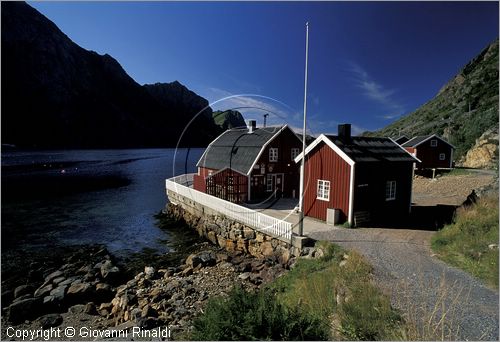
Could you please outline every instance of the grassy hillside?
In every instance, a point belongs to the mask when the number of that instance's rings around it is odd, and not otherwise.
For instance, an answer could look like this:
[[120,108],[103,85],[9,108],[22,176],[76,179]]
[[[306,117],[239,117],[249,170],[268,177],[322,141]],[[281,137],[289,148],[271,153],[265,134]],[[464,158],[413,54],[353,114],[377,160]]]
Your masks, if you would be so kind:
[[457,147],[455,157],[456,161],[467,152],[474,144],[476,139],[480,137],[486,130],[498,124],[499,109],[498,104],[499,85],[498,80],[498,39],[487,47],[476,57],[471,61],[450,81],[445,85],[433,99],[423,105],[415,111],[379,131],[364,133],[369,136],[385,136],[396,137],[403,134],[409,137],[434,133],[442,136]]
[[498,218],[499,220],[498,193],[489,197],[480,199],[478,203],[468,208],[463,208],[458,211],[455,223],[445,227],[434,236],[432,240],[432,248],[437,253],[439,258],[453,265],[461,268],[482,279],[492,286],[498,288],[499,265],[498,262],[499,253],[498,249],[499,231]]
[[213,118],[215,123],[224,131],[228,129],[241,127],[245,127],[246,125],[245,121],[241,113],[235,110],[228,110],[222,111],[218,110],[218,111],[213,112]]

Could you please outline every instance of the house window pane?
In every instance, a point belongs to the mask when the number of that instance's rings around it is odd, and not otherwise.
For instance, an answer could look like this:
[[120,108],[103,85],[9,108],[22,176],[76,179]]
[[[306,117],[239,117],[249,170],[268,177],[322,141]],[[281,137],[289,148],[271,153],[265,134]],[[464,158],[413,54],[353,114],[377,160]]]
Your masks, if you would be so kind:
[[436,147],[437,145],[437,141],[438,140],[434,139],[432,141],[431,139],[430,145],[431,143],[431,147]]
[[444,161],[446,157],[444,153],[441,153],[439,156],[439,160],[442,161]]
[[386,201],[395,200],[396,198],[396,181],[387,181],[386,184]]
[[330,181],[322,180],[318,180],[317,187],[317,198],[323,200],[328,201],[329,199],[330,185]]
[[291,159],[294,160],[299,154],[299,150],[300,152],[299,148],[292,148],[291,151]]
[[269,161],[272,162],[277,162],[278,160],[278,148],[270,148],[269,151]]

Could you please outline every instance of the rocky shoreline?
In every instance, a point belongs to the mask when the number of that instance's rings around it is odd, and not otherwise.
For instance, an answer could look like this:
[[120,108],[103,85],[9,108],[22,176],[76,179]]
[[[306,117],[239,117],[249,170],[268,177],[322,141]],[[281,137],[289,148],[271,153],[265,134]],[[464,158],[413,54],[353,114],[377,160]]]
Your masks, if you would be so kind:
[[[184,339],[192,328],[193,318],[200,314],[210,298],[226,294],[236,285],[249,290],[256,289],[272,281],[284,273],[296,260],[291,258],[286,264],[280,264],[276,258],[255,258],[239,251],[229,252],[205,242],[198,246],[198,251],[190,255],[177,266],[163,268],[159,265],[146,266],[143,271],[134,276],[125,270],[103,246],[80,246],[77,251],[61,259],[58,266],[47,266],[33,261],[26,269],[26,277],[12,282],[2,281],[2,339],[20,339],[7,335],[6,329],[10,327],[27,330],[74,327],[77,331],[82,327],[91,326],[95,329],[108,329],[129,330],[136,326],[145,329],[168,326],[171,332],[171,339]],[[75,340],[88,339],[77,334]],[[52,339],[68,340],[66,336]],[[91,340],[96,337],[88,336]]]

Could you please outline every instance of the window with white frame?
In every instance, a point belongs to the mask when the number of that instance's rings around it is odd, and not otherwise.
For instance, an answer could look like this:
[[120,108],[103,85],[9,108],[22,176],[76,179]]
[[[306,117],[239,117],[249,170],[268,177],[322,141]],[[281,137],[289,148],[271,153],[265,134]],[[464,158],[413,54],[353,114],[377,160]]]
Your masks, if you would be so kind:
[[299,154],[300,149],[298,148],[292,148],[291,151],[291,159],[294,160]]
[[386,201],[395,200],[396,198],[396,181],[387,181],[386,184]]
[[440,153],[439,155],[439,159],[440,161],[444,161],[446,158],[446,157],[445,153]]
[[317,199],[328,201],[329,201],[330,185],[330,181],[324,180],[318,180],[317,185]]
[[271,174],[269,174],[267,175],[266,184],[266,191],[268,192],[272,192],[273,190],[273,179]]
[[272,162],[277,162],[278,160],[278,148],[270,148],[269,151],[269,161]]
[[437,147],[437,141],[436,139],[432,139],[430,142],[431,147]]

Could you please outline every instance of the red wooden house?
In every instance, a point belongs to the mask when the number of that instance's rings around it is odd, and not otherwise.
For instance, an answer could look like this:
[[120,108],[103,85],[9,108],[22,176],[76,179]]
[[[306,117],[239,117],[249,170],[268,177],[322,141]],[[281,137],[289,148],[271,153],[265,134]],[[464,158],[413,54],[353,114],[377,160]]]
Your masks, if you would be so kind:
[[227,130],[214,140],[207,148],[197,164],[198,172],[194,177],[193,184],[195,189],[235,203],[261,200],[272,197],[298,197],[299,187],[299,166],[294,162],[294,158],[300,153],[302,142],[298,137],[288,126],[256,128],[255,121],[251,120],[248,128],[240,128]]
[[404,143],[402,145],[407,151],[420,160],[420,162],[415,165],[416,168],[421,169],[449,169],[453,167],[453,154],[454,146],[435,134],[424,136],[417,136]]
[[[336,223],[348,221],[351,225],[358,225],[363,222],[384,222],[389,218],[407,215],[411,207],[411,197],[413,173],[413,164],[416,160],[400,146],[388,138],[358,137],[351,137],[349,124],[339,125],[339,136],[321,135],[306,148],[305,155],[304,196],[303,200],[304,215]],[[294,160],[298,163],[303,158],[301,154]]]

